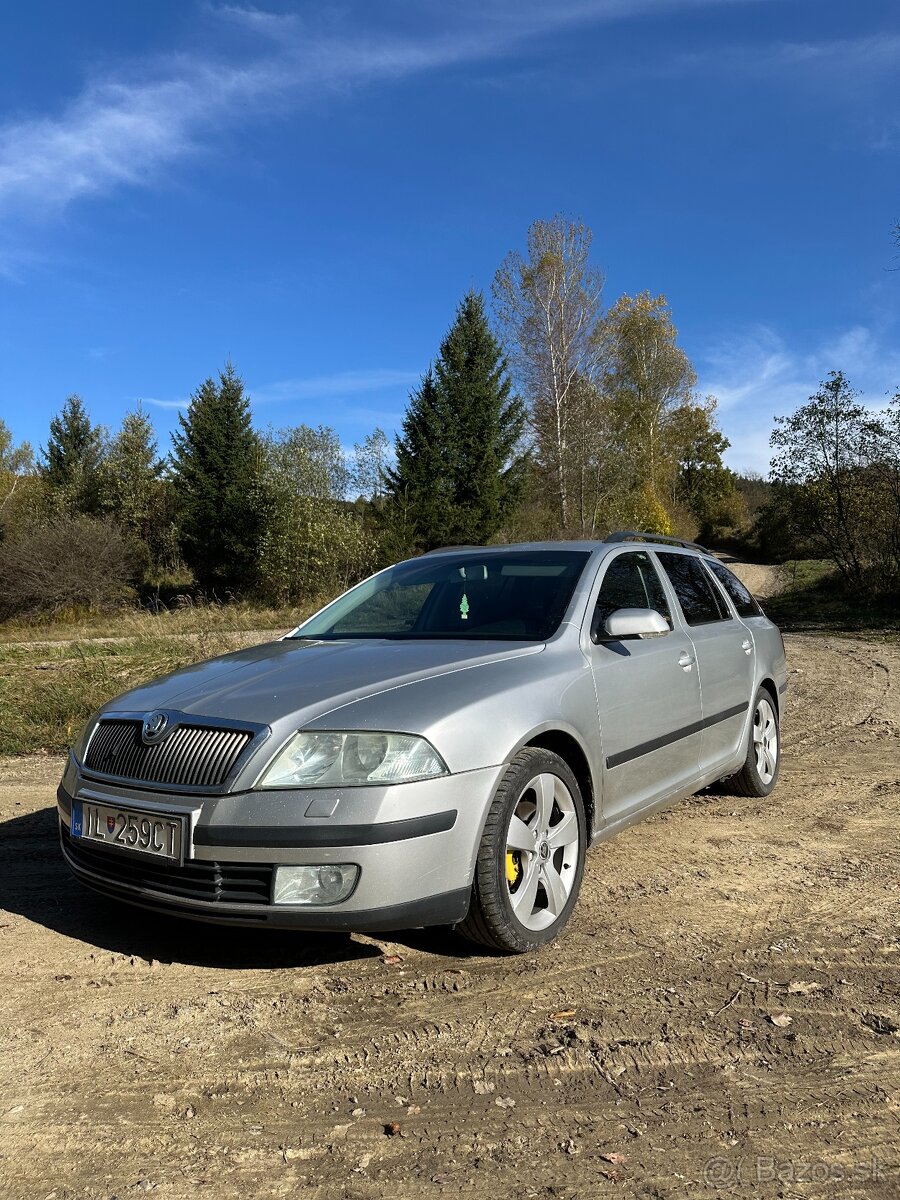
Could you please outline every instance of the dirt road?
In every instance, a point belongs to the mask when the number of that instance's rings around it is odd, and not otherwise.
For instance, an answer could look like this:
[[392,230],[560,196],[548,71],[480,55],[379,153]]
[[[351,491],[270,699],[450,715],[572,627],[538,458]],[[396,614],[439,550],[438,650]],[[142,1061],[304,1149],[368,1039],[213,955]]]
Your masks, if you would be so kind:
[[741,562],[726,554],[717,555],[742,581],[749,590],[760,600],[766,599],[784,590],[787,581],[784,568],[776,565]]
[[705,794],[649,821],[591,853],[580,907],[562,943],[535,957],[502,960],[471,953],[449,935],[417,933],[391,940],[223,931],[111,909],[67,880],[55,847],[53,794],[60,763],[36,757],[0,765],[0,958],[4,1017],[0,1040],[0,1196],[25,1198],[194,1197],[506,1197],[899,1196],[900,1192],[900,646],[826,638],[788,638],[792,673],[783,776],[777,792],[765,802]]

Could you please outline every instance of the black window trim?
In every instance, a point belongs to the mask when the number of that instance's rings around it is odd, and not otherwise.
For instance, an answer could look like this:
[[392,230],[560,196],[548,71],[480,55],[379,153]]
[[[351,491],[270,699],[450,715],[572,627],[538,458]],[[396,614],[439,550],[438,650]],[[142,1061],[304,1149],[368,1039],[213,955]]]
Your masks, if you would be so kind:
[[[706,567],[700,554],[674,547],[668,547],[663,551],[657,551],[656,556],[660,561],[659,566],[665,577],[666,581],[674,596],[683,625],[686,630],[696,629],[735,620],[735,615],[731,608],[730,602],[726,604],[724,613],[721,617],[690,623],[685,613],[676,589],[665,567],[663,556],[669,554],[676,556],[695,560],[701,563],[701,569],[707,579],[715,579],[710,570]],[[714,598],[723,592],[717,583],[713,594]]]
[[713,582],[718,594],[723,597],[726,603],[730,617],[737,616],[740,620],[740,615],[737,611],[736,605],[726,591],[723,584],[719,581],[706,559],[701,559],[707,575]]
[[609,569],[614,562],[626,554],[642,553],[646,555],[655,571],[670,611],[667,616],[662,614],[669,624],[669,632],[675,631],[677,620],[683,620],[679,610],[673,610],[671,598],[667,590],[669,582],[662,565],[651,551],[651,547],[626,543],[616,547],[616,553],[604,555],[600,560],[588,596],[588,600],[581,630],[582,636],[586,636],[591,646],[603,645],[604,642],[594,642],[591,636],[591,629],[595,610],[603,584]]
[[744,586],[755,606],[756,611],[748,614],[741,614],[737,609],[737,604],[730,595],[724,585],[712,569],[710,563],[717,560],[705,557],[701,559],[708,574],[714,581],[720,592],[724,595],[737,618],[741,621],[760,616],[765,615],[761,607],[749,588],[723,563],[718,564]]

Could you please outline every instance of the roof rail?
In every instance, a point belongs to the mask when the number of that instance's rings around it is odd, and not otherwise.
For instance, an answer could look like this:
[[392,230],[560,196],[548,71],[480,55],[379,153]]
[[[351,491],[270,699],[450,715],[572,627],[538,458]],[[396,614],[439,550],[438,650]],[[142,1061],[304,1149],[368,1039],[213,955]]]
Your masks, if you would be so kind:
[[661,535],[654,533],[627,530],[612,533],[604,540],[609,543],[619,543],[634,540],[671,544],[700,551],[709,555],[709,550],[700,544],[687,540],[665,535]]
[[428,551],[424,552],[423,556],[454,551],[469,550],[484,550],[486,547],[473,544],[465,545],[451,545],[434,548]]

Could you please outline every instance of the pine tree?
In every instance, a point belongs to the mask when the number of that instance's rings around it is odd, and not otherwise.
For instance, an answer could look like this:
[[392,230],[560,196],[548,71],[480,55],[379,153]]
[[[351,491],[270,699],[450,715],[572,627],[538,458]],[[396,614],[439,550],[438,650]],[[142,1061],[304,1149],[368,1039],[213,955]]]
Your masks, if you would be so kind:
[[124,528],[146,541],[150,541],[151,527],[163,466],[157,455],[157,442],[153,426],[140,403],[135,410],[126,414],[118,433],[111,441],[103,466],[103,505]]
[[[386,471],[389,502],[383,513],[386,525],[398,526],[412,536],[407,551],[417,547],[425,550],[453,542],[447,535],[453,492],[450,466],[455,454],[455,423],[437,387],[433,370],[429,368],[417,390],[412,393],[395,449],[396,465]],[[404,520],[399,523],[394,519],[401,509]]]
[[46,448],[42,450],[41,474],[49,489],[54,502],[70,511],[94,515],[101,509],[101,467],[105,452],[105,437],[103,428],[92,424],[80,395],[71,395],[65,402],[61,413],[50,421],[50,434]]
[[459,305],[453,326],[443,340],[434,369],[427,372],[418,391],[413,393],[396,446],[396,466],[386,473],[392,506],[402,505],[415,533],[416,546],[427,550],[441,545],[467,543],[481,544],[493,537],[519,498],[523,482],[525,460],[519,449],[525,423],[524,407],[512,394],[506,360],[488,325],[482,295],[470,291]]
[[179,529],[182,552],[199,585],[212,591],[253,586],[262,524],[258,498],[259,442],[251,426],[250,406],[240,378],[229,362],[216,381],[209,377],[193,395],[186,415],[179,415],[180,432],[173,434],[174,453],[172,461],[179,504]]
[[178,557],[171,511],[170,485],[163,478],[164,463],[158,458],[156,436],[151,421],[139,403],[137,408],[124,417],[119,432],[111,440],[101,470],[101,500],[103,509],[110,514],[125,531],[145,545],[149,564],[158,566]]

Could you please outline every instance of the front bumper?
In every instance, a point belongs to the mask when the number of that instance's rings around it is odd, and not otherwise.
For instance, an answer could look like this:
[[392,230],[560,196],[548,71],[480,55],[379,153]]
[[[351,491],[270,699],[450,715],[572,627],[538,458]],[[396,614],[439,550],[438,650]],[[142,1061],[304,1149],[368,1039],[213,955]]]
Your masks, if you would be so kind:
[[[214,797],[180,796],[97,783],[82,776],[71,759],[58,792],[62,852],[76,879],[104,895],[148,908],[204,921],[313,930],[373,931],[458,923],[467,912],[477,850],[487,811],[503,766],[387,788],[344,789],[340,792],[260,792]],[[181,867],[70,838],[69,829],[73,795],[129,808],[187,814],[190,828],[190,855]],[[334,906],[275,906],[271,902],[274,867],[278,864],[356,863],[361,870],[357,886],[349,898]],[[328,817],[308,816],[308,811],[331,812]]]

